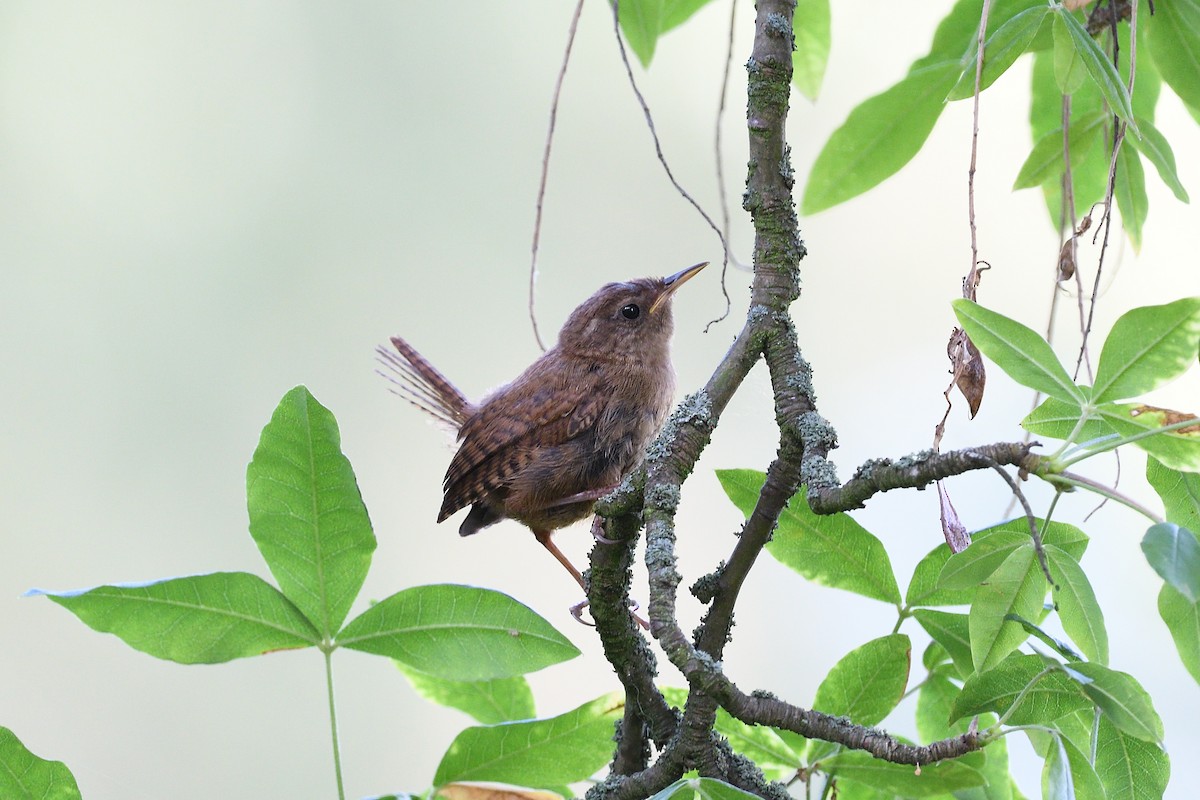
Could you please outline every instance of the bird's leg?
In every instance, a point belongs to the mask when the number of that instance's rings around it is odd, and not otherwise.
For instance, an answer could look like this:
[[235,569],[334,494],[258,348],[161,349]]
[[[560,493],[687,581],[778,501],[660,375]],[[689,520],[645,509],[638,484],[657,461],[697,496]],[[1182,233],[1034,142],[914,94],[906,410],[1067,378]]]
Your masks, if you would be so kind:
[[593,502],[609,494],[617,488],[620,484],[614,484],[603,487],[579,492],[559,499],[546,504],[543,508],[547,509],[565,506],[583,502]]
[[[552,531],[535,529],[533,532],[536,538],[559,562],[567,570],[586,593],[587,588],[581,573],[552,541]],[[582,623],[586,624],[582,618],[582,612],[589,602],[585,600],[569,608],[572,616]],[[631,612],[635,622],[645,630],[649,630],[649,623],[638,615]]]

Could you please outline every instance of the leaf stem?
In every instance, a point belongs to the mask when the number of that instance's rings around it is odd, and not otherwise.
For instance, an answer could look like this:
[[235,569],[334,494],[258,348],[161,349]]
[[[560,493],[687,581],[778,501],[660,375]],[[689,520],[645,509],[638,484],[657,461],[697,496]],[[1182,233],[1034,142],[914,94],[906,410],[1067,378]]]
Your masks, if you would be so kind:
[[339,800],[345,800],[345,795],[341,764],[335,698],[334,693],[331,658],[333,646],[321,647],[322,650],[324,658],[330,721],[330,727],[335,774]]
[[[1112,439],[1106,439],[1094,448],[1080,454],[1064,459],[1061,463],[1061,467],[1065,469],[1078,462],[1093,455],[1111,450],[1122,445],[1142,440],[1156,435],[1168,433],[1181,429],[1195,426],[1200,423],[1200,417],[1194,417],[1163,426],[1146,429],[1138,433]],[[1055,453],[1056,458],[1061,454]]]
[[1080,475],[1063,471],[1056,476],[1056,480],[1070,485],[1084,488],[1120,503],[1143,515],[1154,522],[1159,523],[1165,521],[1162,517],[1149,509],[1123,494],[1102,484]]

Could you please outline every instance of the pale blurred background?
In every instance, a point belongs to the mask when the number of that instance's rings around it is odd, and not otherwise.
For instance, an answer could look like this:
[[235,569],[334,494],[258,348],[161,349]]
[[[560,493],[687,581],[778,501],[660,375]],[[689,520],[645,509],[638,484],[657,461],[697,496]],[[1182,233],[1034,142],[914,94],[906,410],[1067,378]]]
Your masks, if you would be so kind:
[[[584,657],[531,676],[541,715],[560,713],[617,686],[592,634],[566,615],[579,593],[525,531],[508,522],[466,541],[434,522],[449,443],[373,374],[372,347],[400,332],[474,397],[510,378],[538,354],[525,313],[529,245],[548,107],[571,13],[569,3],[7,2],[0,6],[0,326],[3,333],[0,460],[4,534],[0,573],[0,718],[37,754],[67,762],[87,798],[334,797],[320,657],[307,651],[194,668],[154,660],[90,629],[47,600],[20,597],[29,586],[61,589],[219,570],[267,571],[246,531],[244,472],[262,426],[286,389],[303,382],[336,414],[379,540],[372,570],[356,608],[415,583],[462,582],[506,590],[545,615],[583,649]],[[842,478],[864,459],[926,448],[943,407],[950,306],[970,259],[965,197],[971,109],[963,102],[949,109],[915,163],[867,197],[801,222],[810,254],[795,318],[825,414],[839,429]],[[602,283],[721,259],[716,237],[665,180],[617,56],[606,3],[587,4],[563,100],[546,204],[538,298],[542,330],[550,337],[572,307]],[[823,673],[850,648],[890,631],[895,612],[881,604],[810,585],[766,558],[747,584],[726,666],[737,682],[808,704]],[[1114,667],[1132,672],[1150,690],[1166,723],[1175,799],[1200,794],[1200,690],[1181,667],[1154,604],[1160,582],[1138,552],[1145,521],[1111,504],[1093,519],[1087,565],[1109,621]],[[1029,147],[1027,61],[984,95],[978,203],[984,303],[1043,329],[1057,244],[1038,193],[1007,190]],[[348,796],[423,789],[466,716],[421,701],[386,659],[339,652],[335,665]],[[820,102],[796,100],[788,131],[800,187],[820,146],[856,103],[896,81],[926,46],[949,1],[903,6],[845,0],[834,7],[832,60]],[[675,174],[714,216],[718,211],[711,142],[729,6],[716,1],[662,40],[649,74],[636,68]],[[679,539],[685,586],[727,554],[741,517],[721,495],[713,468],[767,465],[776,445],[766,381],[757,373],[735,400],[685,492]],[[1193,210],[1174,201],[1148,168],[1151,210],[1143,253],[1113,246],[1099,318],[1103,330],[1127,307],[1199,293]],[[725,308],[713,268],[678,296],[675,349],[681,394],[704,382],[740,325],[749,274],[731,271],[732,318],[702,333]],[[856,517],[888,544],[902,588],[915,562],[939,540],[935,493],[883,496]],[[1013,439],[1031,398],[993,368],[980,418],[952,414],[946,446]],[[744,175],[744,73],[754,9],[741,2],[726,140],[728,189],[736,205]],[[1200,193],[1200,135],[1172,94],[1159,104],[1159,127],[1171,139],[1185,186]],[[972,528],[998,521],[1008,501],[995,475],[977,474],[949,484],[960,513]],[[1196,375],[1157,395],[1158,404],[1198,410]],[[1143,459],[1122,460],[1122,488],[1157,505],[1142,482]],[[557,539],[581,563],[591,541],[582,525]],[[1014,735],[1025,793],[1037,797],[1037,773]],[[735,207],[734,247],[749,258],[750,224]],[[1095,503],[1079,496],[1060,506],[1061,518],[1078,521]],[[1060,315],[1062,352],[1073,358],[1072,316]],[[927,640],[910,620],[916,659]],[[699,611],[685,594],[686,629]],[[1093,473],[1112,480],[1111,459]]]

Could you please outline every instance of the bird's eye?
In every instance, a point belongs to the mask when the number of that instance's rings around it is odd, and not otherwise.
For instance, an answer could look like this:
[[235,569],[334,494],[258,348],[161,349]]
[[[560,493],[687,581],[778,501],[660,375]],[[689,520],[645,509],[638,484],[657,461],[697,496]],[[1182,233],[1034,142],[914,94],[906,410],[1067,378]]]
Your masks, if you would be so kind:
[[638,305],[630,303],[621,308],[620,313],[625,319],[632,320],[637,319],[640,315],[640,309]]

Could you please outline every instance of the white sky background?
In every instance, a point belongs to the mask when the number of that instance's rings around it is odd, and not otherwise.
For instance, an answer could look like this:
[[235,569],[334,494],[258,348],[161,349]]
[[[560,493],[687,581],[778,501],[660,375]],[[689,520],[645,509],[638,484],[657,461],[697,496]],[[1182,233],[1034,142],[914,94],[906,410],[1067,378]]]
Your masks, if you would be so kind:
[[[87,798],[333,797],[321,661],[315,650],[192,669],[152,659],[92,630],[47,600],[19,597],[30,586],[61,589],[221,570],[268,573],[246,531],[244,468],[280,396],[302,382],[336,414],[380,543],[356,610],[411,584],[455,581],[500,588],[540,611],[584,649],[584,657],[532,676],[540,714],[557,714],[618,686],[591,633],[565,614],[579,593],[525,531],[508,522],[466,541],[435,521],[448,442],[373,375],[373,345],[401,333],[474,397],[512,377],[537,355],[525,314],[528,251],[548,106],[570,15],[569,3],[504,3],[72,3],[18,2],[0,5],[0,375],[0,479],[5,551],[0,563],[0,719],[36,753],[68,763]],[[927,447],[942,407],[950,308],[970,259],[965,197],[971,111],[967,101],[949,108],[919,158],[868,196],[800,222],[810,255],[803,264],[804,295],[793,308],[803,349],[814,366],[820,409],[841,434],[835,457],[844,479],[867,457],[900,455]],[[619,62],[605,3],[586,7],[560,113],[542,237],[539,314],[547,336],[599,284],[721,259],[716,237],[665,180]],[[725,665],[742,688],[763,687],[805,705],[828,668],[849,649],[891,630],[895,613],[881,604],[807,584],[766,557],[749,580]],[[1137,547],[1146,523],[1111,504],[1093,519],[1087,566],[1109,621],[1113,664],[1143,681],[1165,719],[1174,777],[1168,798],[1200,793],[1200,691],[1179,663],[1154,606],[1159,584]],[[1038,193],[1008,191],[1028,148],[1028,62],[984,94],[977,193],[984,304],[1043,329],[1057,244]],[[335,655],[347,796],[422,790],[466,716],[421,701],[387,660],[349,652]],[[895,82],[924,49],[948,2],[904,7],[847,0],[834,4],[833,52],[823,96],[815,106],[796,95],[788,128],[799,189],[821,145],[857,102]],[[661,41],[651,72],[637,71],[675,174],[713,215],[718,213],[711,141],[729,5],[716,2]],[[767,382],[757,374],[738,396],[685,491],[679,543],[686,586],[729,552],[740,517],[719,491],[713,468],[767,465],[776,446]],[[1151,208],[1142,254],[1114,246],[1099,316],[1103,330],[1126,308],[1199,293],[1193,209],[1176,202],[1147,168]],[[703,384],[740,325],[750,276],[731,271],[732,319],[701,333],[724,308],[714,268],[678,295],[675,354],[681,394]],[[935,492],[879,497],[857,518],[887,543],[902,588],[917,560],[939,540]],[[1014,438],[1031,398],[993,367],[979,419],[954,411],[946,447]],[[724,136],[737,251],[748,259],[752,230],[736,206],[745,174],[744,75],[736,66]],[[1200,135],[1175,98],[1165,91],[1157,123],[1173,144],[1184,185],[1200,193]],[[971,528],[998,521],[1008,501],[996,476],[974,475],[950,483],[958,509]],[[1196,375],[1156,396],[1160,405],[1197,410]],[[1123,459],[1122,487],[1151,503],[1135,454]],[[753,4],[741,3],[735,66],[749,55]],[[591,541],[582,525],[557,539],[582,564]],[[1075,522],[1095,504],[1080,496],[1059,507]],[[1061,353],[1073,359],[1070,313],[1061,314]],[[926,637],[909,621],[917,663]],[[1023,789],[1036,797],[1036,774],[1024,770]],[[1094,475],[1112,480],[1113,462],[1097,463]]]

